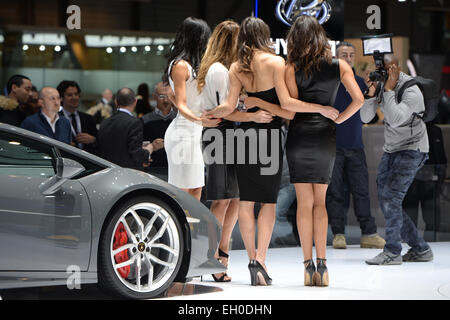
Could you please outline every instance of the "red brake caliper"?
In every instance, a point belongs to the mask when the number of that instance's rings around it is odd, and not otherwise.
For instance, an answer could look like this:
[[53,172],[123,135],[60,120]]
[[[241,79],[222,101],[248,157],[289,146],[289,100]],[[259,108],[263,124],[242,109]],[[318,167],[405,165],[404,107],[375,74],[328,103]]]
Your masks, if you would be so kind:
[[[114,235],[114,239],[113,250],[115,250],[120,247],[128,243],[128,239],[126,231],[122,223],[121,222],[118,226]],[[127,249],[125,250],[120,252],[114,256],[116,263],[120,264],[128,260],[129,260],[128,254],[128,250]],[[124,278],[127,278],[130,272],[130,266],[124,266],[126,267],[119,268],[118,271],[120,275]]]

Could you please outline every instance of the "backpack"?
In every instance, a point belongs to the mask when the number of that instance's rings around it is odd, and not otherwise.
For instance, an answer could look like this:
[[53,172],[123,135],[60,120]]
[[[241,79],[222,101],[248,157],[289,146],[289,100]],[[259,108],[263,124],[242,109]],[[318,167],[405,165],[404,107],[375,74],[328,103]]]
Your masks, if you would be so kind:
[[439,96],[439,92],[436,84],[434,80],[418,76],[404,83],[399,90],[397,94],[397,102],[400,103],[402,99],[402,95],[407,88],[417,85],[423,94],[425,107],[425,111],[420,113],[422,115],[416,114],[416,116],[420,118],[425,122],[429,122],[435,119],[438,113]]

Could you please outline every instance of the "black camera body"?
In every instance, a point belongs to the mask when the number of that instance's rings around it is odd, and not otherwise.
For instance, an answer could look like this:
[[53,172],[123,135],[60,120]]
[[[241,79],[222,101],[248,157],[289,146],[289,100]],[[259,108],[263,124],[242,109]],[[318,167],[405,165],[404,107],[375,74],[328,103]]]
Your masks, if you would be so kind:
[[376,70],[372,72],[369,74],[369,78],[371,82],[380,82],[384,83],[387,81],[388,77],[388,73],[384,66],[384,53],[380,53],[378,50],[373,53],[373,57],[375,62]]
[[389,76],[388,72],[385,68],[384,63],[385,54],[393,54],[392,38],[393,34],[384,34],[382,35],[365,36],[361,38],[363,42],[363,52],[364,56],[372,55],[374,59],[376,70],[369,74],[369,80],[372,82],[377,84],[375,94],[379,103],[382,101],[382,94],[384,90],[384,86]]

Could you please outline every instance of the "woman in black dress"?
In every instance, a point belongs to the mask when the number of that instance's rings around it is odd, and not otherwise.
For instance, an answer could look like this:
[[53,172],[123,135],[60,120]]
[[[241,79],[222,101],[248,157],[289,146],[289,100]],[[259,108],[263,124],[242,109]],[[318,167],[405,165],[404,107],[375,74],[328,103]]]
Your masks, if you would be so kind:
[[[243,123],[251,121],[259,123],[268,123],[272,121],[272,115],[264,110],[254,113],[241,112],[236,109],[235,111],[223,119],[217,128],[203,128],[203,155],[206,167],[206,199],[212,201],[210,209],[222,226],[222,232],[218,249],[215,255],[221,263],[228,267],[230,238],[238,217],[239,203],[239,191],[235,164],[227,161],[228,154],[227,145],[232,145],[234,139],[235,121]],[[210,38],[199,68],[197,80],[197,88],[202,97],[203,109],[210,110],[224,102],[228,95],[230,85],[229,74],[229,69],[232,63],[237,60],[237,42],[239,31],[239,26],[235,21],[227,20],[216,26]],[[229,282],[232,278],[226,273],[212,274],[215,281],[220,282]],[[222,145],[222,149],[215,147],[219,141]]]
[[[239,211],[239,225],[242,237],[250,260],[249,267],[252,285],[271,285],[271,279],[268,275],[265,263],[266,256],[275,220],[275,207],[280,184],[282,164],[282,151],[280,130],[281,126],[281,117],[292,118],[294,113],[277,108],[272,111],[274,118],[270,123],[256,123],[257,114],[261,112],[257,107],[246,112],[252,118],[251,122],[242,122],[237,129],[235,134],[237,147],[236,152],[237,162],[236,167],[240,198]],[[232,64],[229,72],[230,80],[230,87],[229,94],[225,102],[207,114],[208,117],[222,118],[234,111],[240,93],[243,87],[248,95],[257,97],[279,105],[273,74],[277,65],[285,66],[283,58],[277,57],[271,48],[270,29],[260,18],[248,17],[241,24],[238,39],[238,61]],[[255,243],[256,229],[254,213],[254,202],[262,203],[257,220],[258,232],[256,248]],[[268,153],[269,162],[265,161],[263,149]]]
[[[330,181],[335,159],[336,142],[335,133],[335,123],[341,123],[346,120],[359,110],[363,104],[364,98],[356,82],[351,67],[343,60],[332,59],[332,54],[325,31],[315,18],[307,16],[300,16],[291,28],[288,37],[288,64],[285,70],[285,80],[291,97],[299,99],[301,103],[309,103],[322,105],[327,111],[318,113],[312,109],[307,110],[299,105],[292,105],[288,99],[280,97],[282,108],[288,110],[297,112],[289,127],[287,142],[287,156],[291,179],[291,183],[295,185],[297,197],[297,224],[302,246],[305,268],[305,285],[328,286],[328,273],[326,265],[326,247],[328,220],[325,202],[327,188]],[[354,101],[339,116],[336,110],[328,106],[333,105],[337,90],[341,81]],[[270,110],[275,107],[259,100],[253,99],[247,99],[245,104],[249,106],[256,105],[264,109]],[[317,265],[316,270],[312,257],[313,239],[316,247]]]

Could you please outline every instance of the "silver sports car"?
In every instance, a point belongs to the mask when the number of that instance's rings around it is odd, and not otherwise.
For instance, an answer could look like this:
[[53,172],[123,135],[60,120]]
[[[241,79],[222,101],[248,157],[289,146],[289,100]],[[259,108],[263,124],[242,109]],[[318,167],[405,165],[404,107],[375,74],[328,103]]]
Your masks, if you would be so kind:
[[174,281],[184,282],[195,276],[225,271],[223,267],[214,257],[221,231],[218,222],[207,208],[188,194],[144,172],[122,168],[93,155],[46,137],[15,127],[0,123],[0,289],[38,286],[63,285],[73,283],[98,283],[108,291],[126,298],[150,298],[163,295]]

